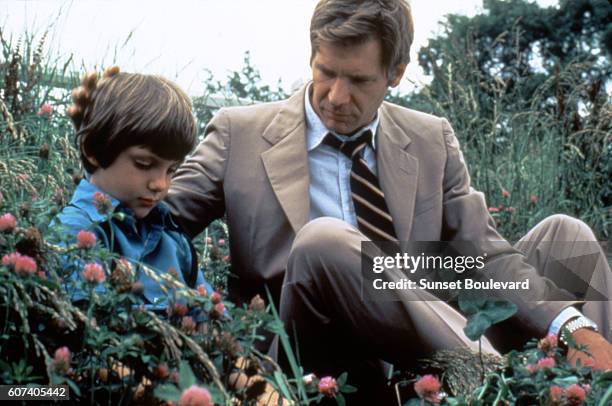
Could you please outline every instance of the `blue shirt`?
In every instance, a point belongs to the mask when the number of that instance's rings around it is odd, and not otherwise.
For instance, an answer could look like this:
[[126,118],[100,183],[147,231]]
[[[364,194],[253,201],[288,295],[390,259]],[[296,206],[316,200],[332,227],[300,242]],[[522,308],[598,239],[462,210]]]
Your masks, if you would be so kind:
[[[309,220],[324,216],[338,218],[357,228],[357,223],[355,211],[350,192],[350,173],[352,162],[348,157],[337,149],[321,143],[325,136],[332,131],[327,129],[312,107],[310,100],[310,83],[305,91],[305,99],[306,143],[307,148],[310,182],[309,189],[310,207]],[[376,133],[379,123],[379,115],[377,114],[374,120],[350,137],[334,134],[343,140],[353,140],[366,130],[370,130],[373,134],[372,145],[366,146],[362,152],[363,158],[372,172],[377,176],[376,157]],[[568,307],[554,319],[549,327],[549,334],[558,334],[561,326],[574,317],[582,315],[579,311],[572,307]]]
[[[322,143],[325,136],[332,131],[327,129],[312,107],[309,96],[310,84],[305,94],[306,141],[307,147],[310,181],[309,189],[310,205],[310,220],[324,216],[328,216],[341,219],[357,228],[357,223],[355,211],[350,191],[350,174],[352,162],[348,157],[337,149]],[[343,140],[352,140],[358,137],[366,130],[370,130],[373,134],[372,145],[367,145],[362,152],[363,157],[371,171],[376,174],[375,138],[379,121],[378,114],[372,122],[349,137],[333,133]]]
[[[114,218],[110,225],[113,236],[112,250],[121,256],[131,260],[138,275],[138,279],[144,286],[144,296],[151,303],[156,303],[155,308],[167,307],[167,293],[163,292],[159,284],[145,274],[136,263],[141,262],[159,274],[167,273],[171,267],[177,271],[179,281],[185,284],[184,276],[191,272],[193,258],[188,240],[171,217],[170,211],[164,203],[157,204],[144,219],[136,219],[131,209],[122,205],[119,201],[110,196],[113,213],[123,213],[123,220]],[[100,214],[95,207],[93,195],[97,192],[103,192],[95,185],[84,179],[78,185],[69,204],[56,217],[51,224],[63,226],[65,231],[74,236],[83,229],[94,232],[103,245],[111,249],[110,237],[99,224],[107,220],[107,215]],[[195,287],[204,284],[208,292],[212,293],[212,288],[204,279],[202,273],[198,268]],[[76,298],[80,297],[80,292],[68,292]]]

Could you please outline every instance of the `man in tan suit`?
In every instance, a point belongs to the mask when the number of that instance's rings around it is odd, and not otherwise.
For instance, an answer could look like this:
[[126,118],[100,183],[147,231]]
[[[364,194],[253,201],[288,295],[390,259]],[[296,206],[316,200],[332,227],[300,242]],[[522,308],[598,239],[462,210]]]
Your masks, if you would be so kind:
[[[595,329],[610,337],[609,302],[588,303],[581,309],[590,319],[571,306],[584,304],[550,280],[559,269],[547,262],[540,245],[526,248],[525,256],[503,240],[496,231],[482,194],[473,190],[457,139],[446,120],[382,101],[388,88],[396,86],[405,72],[413,35],[410,9],[404,0],[322,0],[316,7],[311,26],[313,80],[285,101],[219,110],[207,127],[205,139],[177,172],[167,199],[185,229],[194,237],[216,218],[227,215],[233,271],[239,278],[229,280],[230,299],[242,303],[270,288],[288,331],[298,343],[303,366],[319,374],[350,370],[349,379],[361,389],[355,401],[374,402],[367,397],[384,386],[384,378],[375,370],[379,358],[406,368],[433,349],[472,345],[461,330],[466,321],[454,308],[423,291],[397,291],[393,301],[361,300],[361,242],[379,238],[369,237],[377,228],[364,219],[353,199],[352,180],[356,156],[369,168],[387,207],[375,210],[392,223],[391,232],[379,234],[404,241],[471,241],[490,256],[488,272],[499,280],[519,281],[529,278],[532,286],[528,292],[501,294],[515,303],[519,312],[505,324],[519,338],[544,336],[548,332],[558,333],[562,324],[573,321],[572,336],[580,343],[587,344],[600,368],[612,368],[611,346]],[[553,216],[532,229],[522,244],[551,240],[596,241],[587,225],[567,216]],[[598,251],[597,276],[606,289],[610,289],[609,267],[602,252]],[[340,148],[368,133],[372,134],[357,153],[348,157]],[[506,336],[491,337],[494,348],[503,349],[516,344]],[[570,359],[586,356],[570,349]],[[484,347],[494,351],[487,341]]]

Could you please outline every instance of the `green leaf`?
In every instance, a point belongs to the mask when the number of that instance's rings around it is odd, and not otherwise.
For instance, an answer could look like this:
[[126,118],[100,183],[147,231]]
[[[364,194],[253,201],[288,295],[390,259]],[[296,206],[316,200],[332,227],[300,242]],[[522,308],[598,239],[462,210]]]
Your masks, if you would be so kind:
[[484,308],[485,304],[485,299],[476,297],[470,297],[466,294],[461,294],[459,298],[458,302],[460,310],[466,315],[471,315],[476,313],[480,310]]
[[154,391],[154,396],[159,399],[171,402],[176,402],[180,399],[181,391],[175,386],[171,384],[162,384],[164,385],[157,386]]
[[479,339],[492,324],[486,315],[480,312],[479,312],[468,318],[466,325],[464,328],[464,332],[468,338],[474,341]]
[[557,378],[553,379],[553,383],[559,386],[564,387],[568,386],[572,384],[576,384],[579,382],[578,377],[574,376],[566,376],[568,377],[561,378]]
[[612,370],[600,374],[595,380],[594,382],[603,384],[604,383],[608,381],[612,381]]
[[274,320],[274,321],[268,324],[268,327],[269,331],[275,334],[281,335],[285,335],[284,327],[281,321],[279,320]]
[[285,383],[284,377],[282,373],[278,370],[275,370],[274,373],[275,382],[281,392],[282,396],[286,398],[287,399],[291,399],[291,396],[289,391]]
[[339,406],[345,406],[346,404],[346,402],[343,395],[341,394],[337,394],[335,398],[338,405]]
[[65,381],[72,390],[77,397],[80,397],[81,395],[80,389],[79,388],[77,384],[76,386],[76,383],[69,379],[66,379]]
[[354,393],[358,391],[359,390],[355,387],[350,385],[344,385],[340,387],[340,391],[343,393]]
[[513,303],[507,300],[503,299],[488,299],[485,304],[485,307],[483,311],[487,316],[493,325],[507,319],[513,315],[517,312],[517,306]]
[[303,399],[307,398],[307,394],[305,386],[300,378],[303,374],[301,368],[298,364],[295,354],[292,349],[288,336],[284,331],[282,322],[274,305],[273,306],[274,301],[270,292],[266,287],[266,294],[268,298],[268,302],[270,303],[270,310],[276,322],[275,324],[280,330],[278,334],[281,346],[286,355],[293,375],[297,380],[297,386],[298,396]]
[[340,386],[344,385],[346,383],[347,377],[347,372],[343,372],[337,379],[337,385]]
[[179,387],[184,390],[196,384],[197,382],[196,378],[190,366],[186,361],[181,361],[179,368]]
[[610,386],[605,393],[603,397],[602,397],[597,405],[598,406],[604,406],[609,405],[608,401],[612,400],[612,386]]
[[498,323],[512,316],[517,311],[517,307],[511,302],[504,299],[488,299],[465,296],[460,296],[459,301],[459,308],[469,317],[464,331],[468,338],[475,340],[479,339],[491,325]]

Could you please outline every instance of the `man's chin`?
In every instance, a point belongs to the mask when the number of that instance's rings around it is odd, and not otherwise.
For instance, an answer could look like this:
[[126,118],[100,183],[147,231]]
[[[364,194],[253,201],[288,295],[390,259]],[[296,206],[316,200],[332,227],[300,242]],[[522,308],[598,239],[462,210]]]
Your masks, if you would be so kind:
[[348,135],[352,134],[356,130],[353,126],[346,123],[330,120],[328,120],[328,121],[324,123],[329,130],[341,135]]

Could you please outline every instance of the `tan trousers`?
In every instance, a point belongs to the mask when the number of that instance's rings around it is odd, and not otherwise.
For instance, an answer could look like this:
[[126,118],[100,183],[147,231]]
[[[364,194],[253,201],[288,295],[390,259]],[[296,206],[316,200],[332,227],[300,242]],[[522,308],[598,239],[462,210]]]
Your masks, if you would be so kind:
[[[301,229],[295,239],[289,259],[280,301],[280,314],[300,356],[300,361],[306,372],[314,372],[319,376],[349,371],[349,380],[361,389],[351,404],[367,404],[377,399],[375,404],[380,404],[384,383],[379,360],[384,360],[405,369],[410,368],[418,359],[436,350],[466,346],[477,349],[477,343],[471,342],[462,332],[466,319],[446,302],[427,300],[428,292],[405,290],[398,293],[406,300],[362,302],[361,297],[361,242],[367,239],[359,231],[341,220],[327,217],[313,220]],[[594,242],[595,238],[590,228],[580,221],[567,216],[556,215],[543,220],[516,244],[515,248],[525,251],[526,258],[542,275],[562,284],[567,281],[554,275],[564,271],[563,258],[580,257],[586,245],[578,242],[591,241],[586,246],[599,249],[595,272],[584,269],[599,291],[605,291],[610,299],[612,291],[612,276],[605,254]],[[488,352],[506,351],[521,344],[528,337],[521,337],[515,321],[502,323],[487,335],[491,341],[483,339],[483,349]],[[598,323],[605,337],[611,339],[610,320],[612,305],[610,301],[587,301],[582,310],[589,317]],[[547,241],[576,241],[576,244],[550,245]],[[574,286],[558,286],[583,296],[588,292],[576,292]],[[368,400],[368,392],[375,396]]]

